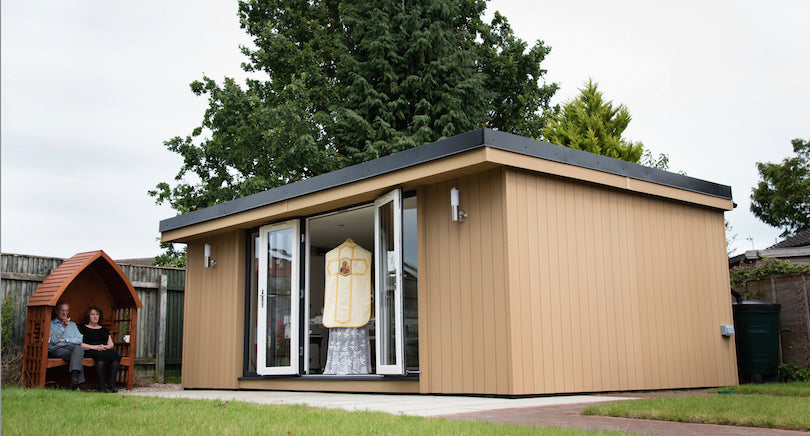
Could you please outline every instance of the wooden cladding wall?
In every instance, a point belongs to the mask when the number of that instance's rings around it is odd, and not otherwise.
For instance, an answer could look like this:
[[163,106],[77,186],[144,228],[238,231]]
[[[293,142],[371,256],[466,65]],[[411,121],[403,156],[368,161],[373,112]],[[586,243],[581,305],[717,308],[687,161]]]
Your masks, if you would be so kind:
[[[187,244],[187,282],[184,306],[184,337],[182,382],[183,387],[202,388],[235,389],[239,387],[237,378],[242,375],[242,361],[244,338],[244,284],[245,256],[244,231],[233,231],[191,241]],[[211,257],[217,264],[209,269],[203,266],[204,247],[206,243],[211,244]]]
[[509,211],[506,229],[508,276],[508,332],[499,332],[500,340],[509,340],[511,368],[509,375],[510,395],[717,386],[737,383],[734,342],[720,335],[720,324],[733,324],[726,257],[723,211],[700,207],[517,170],[510,169],[505,172],[505,208]]
[[[504,234],[503,169],[496,169],[422,187],[418,192],[419,264],[418,286],[420,335],[420,392],[425,393],[451,393],[510,394],[510,331],[508,327],[507,269]],[[450,221],[450,187],[459,187],[461,209],[469,214],[464,223]]]

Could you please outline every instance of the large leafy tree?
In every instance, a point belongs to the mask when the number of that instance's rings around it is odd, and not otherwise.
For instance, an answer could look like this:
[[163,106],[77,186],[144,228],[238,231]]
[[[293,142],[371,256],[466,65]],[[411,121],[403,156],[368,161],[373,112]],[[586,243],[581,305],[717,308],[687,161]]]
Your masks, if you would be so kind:
[[752,189],[750,210],[763,222],[783,230],[782,237],[789,236],[798,232],[810,229],[810,140],[792,139],[792,145],[796,156],[783,159],[782,164],[766,163],[757,163],[757,168],[761,179],[757,186]]
[[161,242],[160,247],[165,250],[160,255],[156,256],[152,264],[154,266],[166,267],[185,268],[187,259],[187,251],[185,246],[178,248],[172,243],[168,242]]
[[484,126],[539,138],[557,85],[540,83],[546,71],[539,66],[550,50],[539,41],[532,47],[515,37],[506,19],[497,13],[490,23],[483,22],[484,0],[387,0],[376,2],[352,0],[248,0],[239,2],[240,24],[253,39],[254,48],[241,48],[248,60],[242,66],[253,77],[242,86],[227,77],[220,83],[206,76],[190,85],[195,94],[208,97],[209,104],[200,127],[187,136],[166,140],[166,146],[183,157],[183,164],[175,179],[177,184],[161,183],[150,193],[159,203],[167,202],[181,214]]
[[[598,84],[590,80],[580,91],[580,95],[564,104],[562,111],[555,115],[543,129],[544,138],[551,143],[637,163],[641,161],[645,151],[642,142],[634,142],[623,138],[622,134],[631,120],[630,113],[624,105],[614,107],[612,102],[605,100],[602,92],[598,90]],[[644,162],[666,170],[668,158],[663,154],[655,160],[648,152]]]

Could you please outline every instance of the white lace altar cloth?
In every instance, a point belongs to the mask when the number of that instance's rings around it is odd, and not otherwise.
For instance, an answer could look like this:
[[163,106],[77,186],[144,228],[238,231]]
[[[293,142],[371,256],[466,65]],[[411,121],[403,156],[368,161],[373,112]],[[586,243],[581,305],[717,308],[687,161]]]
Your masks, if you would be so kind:
[[367,374],[371,373],[371,367],[370,348],[367,329],[362,328],[329,328],[328,347],[326,365],[323,374],[336,375],[344,375]]

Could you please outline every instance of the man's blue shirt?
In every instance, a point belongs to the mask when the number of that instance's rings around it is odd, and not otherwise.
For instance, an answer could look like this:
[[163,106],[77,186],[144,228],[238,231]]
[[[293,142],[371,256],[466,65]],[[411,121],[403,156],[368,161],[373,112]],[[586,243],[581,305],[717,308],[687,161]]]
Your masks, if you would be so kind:
[[[50,326],[49,346],[49,350],[71,344],[80,344],[82,341],[82,336],[74,322],[69,322],[67,327],[64,327],[59,319],[53,319]],[[64,339],[64,342],[58,342],[63,339]]]

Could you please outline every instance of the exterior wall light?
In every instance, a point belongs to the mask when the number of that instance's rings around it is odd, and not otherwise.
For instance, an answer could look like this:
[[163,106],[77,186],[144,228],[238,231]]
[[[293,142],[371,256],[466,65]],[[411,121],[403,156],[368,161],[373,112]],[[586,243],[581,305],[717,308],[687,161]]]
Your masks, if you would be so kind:
[[451,200],[451,220],[454,222],[463,222],[466,220],[467,216],[466,212],[460,210],[459,197],[459,191],[457,188],[453,187],[450,192]]
[[204,247],[204,262],[205,260],[204,267],[206,268],[213,267],[217,264],[216,263],[215,261],[211,259],[211,245],[207,243],[206,243]]

